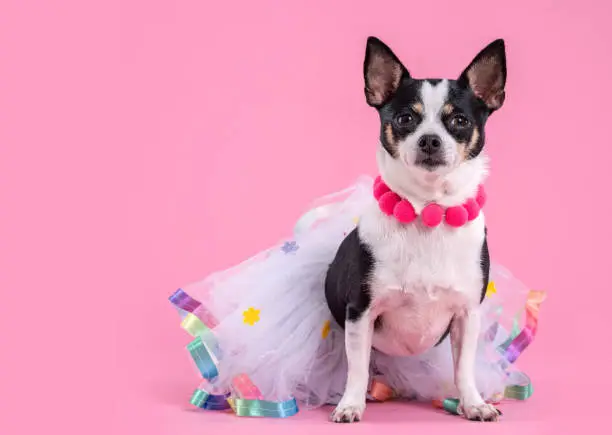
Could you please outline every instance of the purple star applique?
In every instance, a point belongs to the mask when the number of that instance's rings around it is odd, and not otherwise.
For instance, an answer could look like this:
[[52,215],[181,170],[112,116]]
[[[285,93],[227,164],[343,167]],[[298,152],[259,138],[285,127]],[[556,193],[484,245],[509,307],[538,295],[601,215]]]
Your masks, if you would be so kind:
[[281,248],[281,249],[285,254],[289,254],[294,252],[298,250],[299,248],[297,242],[293,241],[287,241],[289,242],[285,242]]

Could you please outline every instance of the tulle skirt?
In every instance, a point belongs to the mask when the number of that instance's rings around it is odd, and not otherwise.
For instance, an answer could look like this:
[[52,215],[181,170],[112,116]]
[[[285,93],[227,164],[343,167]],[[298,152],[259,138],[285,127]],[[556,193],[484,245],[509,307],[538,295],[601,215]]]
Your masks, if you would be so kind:
[[[316,407],[326,404],[336,404],[343,394],[347,373],[343,330],[335,323],[325,300],[324,285],[327,269],[344,237],[354,229],[363,210],[372,200],[372,179],[364,176],[348,189],[320,199],[298,222],[292,235],[278,244],[231,269],[215,273],[200,281],[184,287],[172,297],[184,319],[183,323],[199,323],[192,334],[200,345],[200,359],[191,351],[205,381],[199,390],[205,394],[237,401],[241,399],[277,403],[294,401],[304,407]],[[487,294],[481,308],[483,317],[475,369],[477,385],[484,398],[492,402],[511,395],[527,396],[531,394],[531,386],[527,377],[516,369],[514,361],[533,338],[537,328],[538,307],[543,298],[541,292],[532,292],[500,265],[493,263]],[[450,338],[421,355],[404,357],[389,356],[373,349],[371,361],[371,383],[384,386],[393,396],[419,400],[438,400],[457,396],[453,378],[453,365]]]

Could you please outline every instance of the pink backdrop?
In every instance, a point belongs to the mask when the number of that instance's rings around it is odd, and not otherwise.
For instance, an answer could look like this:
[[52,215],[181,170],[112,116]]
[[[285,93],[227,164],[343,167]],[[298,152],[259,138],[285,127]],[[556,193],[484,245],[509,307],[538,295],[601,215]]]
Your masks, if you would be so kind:
[[[609,270],[611,157],[610,124],[612,31],[610,2],[557,0],[500,2],[488,1],[256,1],[46,1],[4,0],[0,3],[0,346],[0,434],[35,434],[58,427],[64,433],[200,434],[223,429],[269,433],[402,431],[471,433],[475,430],[530,434],[573,432],[585,427],[602,434],[610,428],[603,403],[610,390],[610,290],[603,271]],[[389,43],[416,76],[457,76],[481,47],[496,37],[505,37],[508,46],[509,80],[505,107],[488,122],[488,150],[492,158],[488,218],[492,254],[534,288],[549,291],[539,337],[520,362],[534,380],[536,393],[530,402],[506,405],[503,423],[483,427],[419,406],[392,403],[372,406],[362,424],[338,427],[326,422],[327,410],[303,413],[290,420],[252,420],[192,411],[187,402],[197,378],[182,347],[187,340],[165,298],[179,286],[245,258],[285,235],[311,198],[344,187],[362,172],[373,174],[378,117],[364,102],[361,72],[365,38],[372,33]]]

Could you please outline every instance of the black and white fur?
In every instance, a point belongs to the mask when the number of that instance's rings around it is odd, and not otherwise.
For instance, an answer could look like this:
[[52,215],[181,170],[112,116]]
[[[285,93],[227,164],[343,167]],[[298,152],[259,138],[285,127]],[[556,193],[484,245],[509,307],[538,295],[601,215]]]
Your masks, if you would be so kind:
[[[479,309],[489,280],[489,257],[483,213],[463,227],[455,228],[442,224],[432,230],[417,222],[405,225],[385,215],[374,202],[361,218],[358,227],[346,237],[328,271],[325,288],[328,304],[337,322],[345,327],[345,339],[348,362],[348,376],[344,395],[331,416],[335,422],[359,422],[365,409],[371,349],[398,356],[416,355],[438,344],[449,335],[452,342],[456,385],[460,395],[460,408],[467,419],[495,421],[500,413],[492,406],[485,403],[475,385],[475,356],[480,327]],[[431,201],[445,206],[457,205],[474,196],[487,174],[487,158],[482,152],[484,144],[484,125],[489,115],[502,106],[506,79],[505,48],[503,40],[496,40],[479,53],[457,80],[416,80],[386,45],[376,38],[368,38],[364,65],[365,91],[368,104],[377,109],[381,119],[380,145],[376,154],[380,176],[390,188],[413,204],[418,214]]]

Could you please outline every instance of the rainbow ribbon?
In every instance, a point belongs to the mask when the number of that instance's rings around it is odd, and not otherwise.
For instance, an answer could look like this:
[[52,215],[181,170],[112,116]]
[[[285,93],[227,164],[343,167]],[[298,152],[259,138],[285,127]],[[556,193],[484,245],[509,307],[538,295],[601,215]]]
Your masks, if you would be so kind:
[[459,400],[454,398],[449,398],[442,400],[433,400],[433,406],[437,408],[443,409],[448,412],[455,415],[460,415],[459,408]]
[[520,355],[534,339],[537,331],[539,312],[539,308],[541,304],[545,299],[545,292],[537,291],[530,291],[526,303],[526,324],[522,331],[511,341],[505,350],[504,354],[504,358],[511,363],[514,363]]
[[[299,411],[295,398],[279,402],[267,401],[263,400],[260,392],[247,375],[243,374],[236,377],[232,383],[233,388],[241,397],[233,397],[229,394],[213,395],[200,388],[193,393],[190,403],[199,408],[211,410],[223,410],[231,408],[237,416],[285,418],[294,415]],[[170,301],[183,315],[182,328],[195,338],[186,346],[203,378],[207,380],[214,380],[218,375],[218,343],[211,329],[195,314],[201,306],[200,302],[192,298],[180,288],[170,297]],[[537,330],[540,306],[546,296],[544,292],[530,290],[525,307],[526,313],[525,327],[519,332],[517,315],[514,320],[513,329],[508,340],[497,348],[503,356],[502,362],[513,363],[535,338]],[[522,379],[520,383],[508,385],[502,397],[519,400],[525,400],[533,394],[533,386],[528,376],[520,372],[513,372]],[[369,394],[375,401],[387,401],[395,396],[393,390],[381,381],[373,380]],[[452,414],[459,415],[459,400],[454,398],[433,401],[434,406],[443,409]]]
[[388,400],[394,397],[395,395],[394,391],[388,386],[384,383],[375,379],[374,379],[370,386],[369,395],[373,400],[383,402]]
[[238,392],[239,396],[244,399],[255,400],[263,400],[263,396],[260,391],[246,374],[242,374],[235,377],[232,382],[232,386],[234,390]]
[[178,289],[174,294],[170,296],[169,300],[175,307],[181,310],[188,312],[193,312],[201,305],[200,302],[192,298],[185,292],[181,289]]
[[203,341],[201,337],[196,337],[192,342],[187,345],[187,348],[191,355],[203,378],[208,380],[212,380],[218,376],[218,372],[217,365],[211,353]]
[[213,395],[203,390],[197,389],[193,394],[190,400],[190,403],[195,406],[202,409],[215,410],[223,410],[230,409],[230,405],[228,402],[229,395],[226,394],[222,395]]
[[523,384],[519,384],[509,385],[505,388],[504,395],[505,398],[513,399],[518,400],[525,400],[529,398],[533,393],[533,386],[528,376],[523,373],[521,373],[526,379]]
[[297,402],[294,398],[281,402],[276,402],[261,400],[252,400],[237,398],[227,399],[236,415],[246,417],[266,417],[285,418],[295,415],[299,411]]
[[[295,415],[298,411],[297,401],[293,398],[279,402],[267,401],[263,400],[261,393],[246,374],[235,377],[232,383],[233,390],[242,397],[236,398],[229,393],[225,394],[210,394],[202,386],[194,391],[190,400],[191,404],[201,409],[214,410],[221,410],[232,409],[236,415],[251,417],[270,417],[283,418]],[[183,290],[179,288],[169,299],[182,316],[181,327],[194,338],[186,347],[189,352],[201,375],[205,380],[212,381],[218,376],[219,346],[213,332],[197,315],[204,315],[212,323],[217,323],[203,307],[201,303],[191,297]]]

